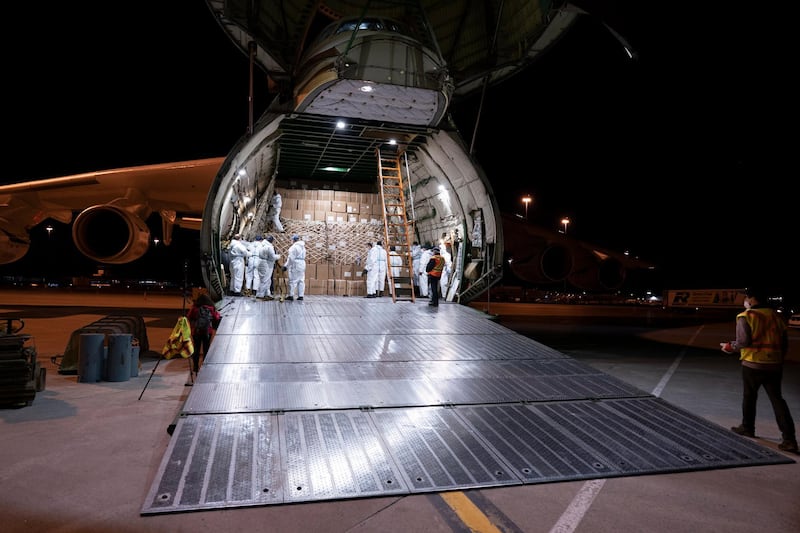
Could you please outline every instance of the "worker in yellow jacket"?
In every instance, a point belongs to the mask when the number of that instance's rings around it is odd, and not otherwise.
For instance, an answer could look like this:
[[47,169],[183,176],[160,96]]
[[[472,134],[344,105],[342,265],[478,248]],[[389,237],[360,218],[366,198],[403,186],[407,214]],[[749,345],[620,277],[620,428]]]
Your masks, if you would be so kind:
[[730,429],[735,433],[749,437],[755,437],[756,407],[759,389],[763,386],[771,403],[777,424],[782,434],[782,441],[779,445],[780,450],[798,453],[795,426],[787,403],[782,394],[783,361],[788,351],[788,338],[787,327],[782,317],[773,309],[769,307],[766,292],[761,289],[753,288],[746,291],[744,303],[745,310],[736,316],[736,340],[720,344],[725,354],[738,352],[742,367],[743,389],[742,412],[742,424]]

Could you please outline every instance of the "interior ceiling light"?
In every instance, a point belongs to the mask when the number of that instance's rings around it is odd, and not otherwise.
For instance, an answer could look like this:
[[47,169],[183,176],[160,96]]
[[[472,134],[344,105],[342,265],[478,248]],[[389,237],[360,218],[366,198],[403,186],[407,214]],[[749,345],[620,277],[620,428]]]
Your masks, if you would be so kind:
[[327,167],[323,167],[322,166],[321,171],[346,173],[350,171],[350,168],[338,167],[329,166]]

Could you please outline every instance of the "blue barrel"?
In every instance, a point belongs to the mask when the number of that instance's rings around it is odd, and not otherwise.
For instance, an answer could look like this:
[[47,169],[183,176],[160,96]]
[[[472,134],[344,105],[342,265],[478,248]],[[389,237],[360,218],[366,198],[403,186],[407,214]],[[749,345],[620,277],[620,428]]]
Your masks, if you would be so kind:
[[108,354],[106,362],[106,379],[110,382],[115,382],[128,381],[131,376],[131,366],[132,334],[108,334]]
[[102,379],[103,369],[104,347],[105,335],[96,333],[85,333],[80,335],[79,344],[78,373],[78,381],[91,383],[100,381]]
[[140,349],[140,345],[136,344],[131,347],[130,375],[130,377],[137,377],[139,374],[139,363]]

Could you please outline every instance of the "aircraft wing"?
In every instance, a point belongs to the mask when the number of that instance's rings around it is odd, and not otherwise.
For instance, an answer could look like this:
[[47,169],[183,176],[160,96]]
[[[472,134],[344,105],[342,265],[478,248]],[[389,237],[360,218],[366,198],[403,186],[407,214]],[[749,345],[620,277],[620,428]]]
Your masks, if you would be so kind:
[[654,264],[574,238],[565,234],[538,226],[511,214],[503,214],[504,262],[517,278],[535,284],[551,284],[565,281],[578,289],[587,290],[612,290],[620,288],[626,279],[629,271],[634,270],[655,268]]
[[159,213],[164,226],[163,239],[165,246],[170,243],[173,224],[196,230],[200,228],[201,216],[210,186],[222,163],[224,158],[205,159],[114,169],[5,185],[0,185],[0,264],[12,263],[24,256],[30,244],[29,230],[49,218],[67,224],[73,221],[73,238],[78,249],[85,255],[99,262],[113,264],[127,263],[141,257],[149,245],[149,231],[146,222],[152,213]]

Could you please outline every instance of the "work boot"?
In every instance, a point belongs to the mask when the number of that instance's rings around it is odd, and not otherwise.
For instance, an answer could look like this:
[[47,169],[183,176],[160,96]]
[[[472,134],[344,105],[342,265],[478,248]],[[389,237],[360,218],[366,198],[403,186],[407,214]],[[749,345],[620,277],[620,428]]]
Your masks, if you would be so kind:
[[778,445],[779,449],[783,451],[795,453],[799,453],[798,446],[796,439],[783,439],[781,443]]
[[287,296],[286,299],[288,301],[292,301],[294,300],[293,296]]
[[[753,429],[748,428],[743,425],[740,425],[735,427],[731,427],[731,431],[737,434],[748,437],[756,437]],[[795,446],[796,448],[796,443]]]

